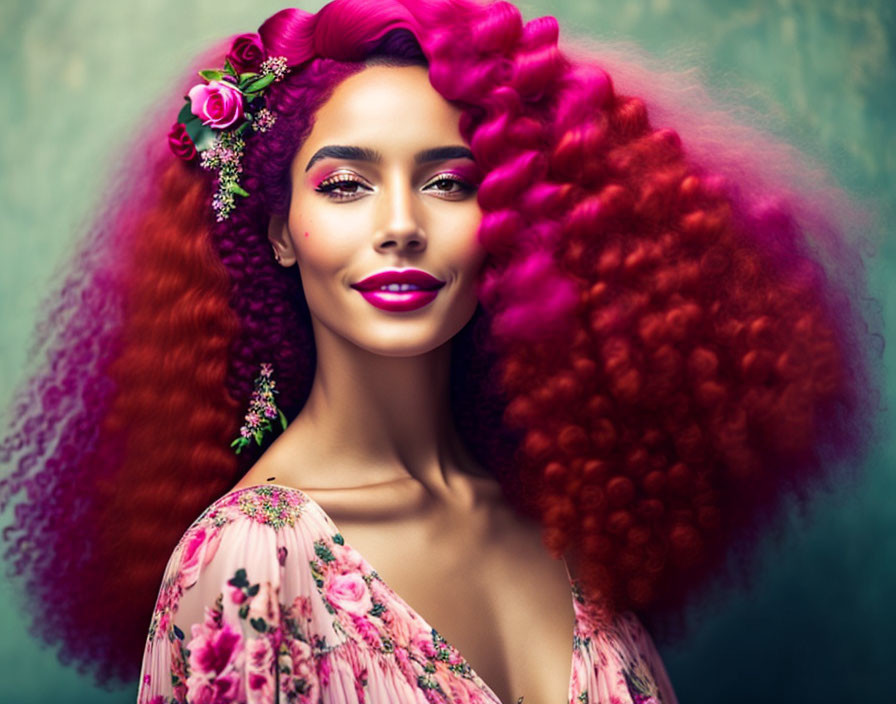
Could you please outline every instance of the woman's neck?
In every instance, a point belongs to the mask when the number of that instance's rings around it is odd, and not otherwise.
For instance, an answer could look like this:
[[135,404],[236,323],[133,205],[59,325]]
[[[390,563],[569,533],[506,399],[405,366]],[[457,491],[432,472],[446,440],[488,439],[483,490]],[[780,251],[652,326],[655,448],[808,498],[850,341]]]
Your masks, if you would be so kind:
[[431,494],[446,496],[452,492],[451,479],[459,471],[476,471],[454,427],[450,409],[450,341],[431,351],[417,356],[390,357],[372,353],[315,325],[318,364],[310,395],[302,411],[269,451],[275,456],[279,467],[295,468],[295,475],[287,478],[296,485],[322,489],[357,487],[406,479],[417,479]]

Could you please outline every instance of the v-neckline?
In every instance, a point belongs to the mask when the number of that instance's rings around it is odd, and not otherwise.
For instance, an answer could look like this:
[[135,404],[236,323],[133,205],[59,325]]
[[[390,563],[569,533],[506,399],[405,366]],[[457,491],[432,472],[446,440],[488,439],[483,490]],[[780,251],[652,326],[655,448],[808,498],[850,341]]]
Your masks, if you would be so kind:
[[[494,691],[474,669],[464,655],[435,628],[413,607],[384,580],[374,565],[369,562],[366,557],[345,540],[342,548],[350,551],[359,558],[376,574],[379,581],[391,595],[403,605],[412,619],[418,620],[423,626],[438,633],[443,642],[460,657],[461,661],[466,665],[473,680],[496,704],[519,704],[526,694],[521,695],[516,701],[508,703],[503,702]],[[319,503],[306,493],[298,488],[275,484],[261,484],[234,489],[222,496],[221,501],[231,496],[261,488],[274,488],[296,494],[312,507],[334,531],[344,538],[339,528]],[[570,636],[569,676],[567,686],[567,692],[564,702],[568,703],[570,699],[569,688],[573,680],[575,657],[575,641],[579,625],[579,611],[576,606],[576,581],[571,575],[567,561],[563,559],[564,566],[570,587],[574,618],[573,632]]]

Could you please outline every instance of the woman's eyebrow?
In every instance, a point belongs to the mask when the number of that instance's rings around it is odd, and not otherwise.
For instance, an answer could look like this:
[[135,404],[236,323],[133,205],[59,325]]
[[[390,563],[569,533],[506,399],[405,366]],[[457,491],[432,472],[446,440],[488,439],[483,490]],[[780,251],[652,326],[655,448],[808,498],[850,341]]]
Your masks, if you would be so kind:
[[465,158],[474,160],[471,150],[462,146],[445,146],[422,151],[415,155],[415,164],[421,164],[436,161],[444,161],[444,160]]
[[[382,161],[382,155],[375,150],[367,148],[354,146],[329,145],[321,148],[312,156],[305,168],[306,173],[318,161],[327,158],[331,158],[378,163]],[[444,160],[464,158],[474,160],[472,152],[465,146],[445,146],[425,150],[415,154],[415,163],[420,164]]]
[[329,145],[321,148],[312,156],[307,165],[305,171],[307,172],[316,162],[326,158],[332,158],[356,161],[364,161],[377,163],[383,160],[380,153],[374,150],[367,148],[352,146]]

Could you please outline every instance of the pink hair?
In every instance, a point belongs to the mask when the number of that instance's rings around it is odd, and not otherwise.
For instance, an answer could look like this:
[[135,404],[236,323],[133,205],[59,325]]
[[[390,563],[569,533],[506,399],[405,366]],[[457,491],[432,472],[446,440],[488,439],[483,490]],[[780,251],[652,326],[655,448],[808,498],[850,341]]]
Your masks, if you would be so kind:
[[242,182],[251,194],[225,223],[213,222],[209,176],[160,150],[161,130],[129,185],[89,235],[39,334],[49,361],[18,397],[0,459],[15,468],[0,484],[0,509],[24,493],[7,532],[7,556],[35,598],[36,632],[104,681],[133,677],[165,559],[190,521],[257,459],[257,453],[234,458],[228,450],[259,362],[273,361],[289,416],[302,409],[314,369],[313,348],[299,278],[272,262],[265,233],[269,216],[288,208],[288,165],[331,89],[374,53],[427,63],[435,90],[464,108],[461,128],[486,176],[478,194],[484,215],[479,234],[490,258],[480,289],[482,308],[455,342],[453,404],[458,428],[480,462],[500,480],[510,503],[542,521],[547,548],[575,563],[593,597],[610,609],[678,609],[720,572],[726,553],[751,547],[759,529],[775,525],[786,489],[804,499],[819,482],[836,480],[842,463],[860,458],[874,431],[878,321],[868,309],[856,214],[839,192],[818,185],[789,150],[712,114],[696,100],[683,107],[660,90],[665,78],[607,52],[559,48],[557,21],[547,16],[524,24],[517,9],[505,1],[484,5],[464,0],[336,0],[315,15],[284,9],[258,30],[269,56],[285,56],[295,71],[268,94],[279,120],[271,133],[249,139]]

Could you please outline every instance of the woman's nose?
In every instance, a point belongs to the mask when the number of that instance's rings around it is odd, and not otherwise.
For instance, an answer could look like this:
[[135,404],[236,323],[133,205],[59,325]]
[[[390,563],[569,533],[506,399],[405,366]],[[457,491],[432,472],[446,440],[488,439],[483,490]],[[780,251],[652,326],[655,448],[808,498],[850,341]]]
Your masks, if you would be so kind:
[[423,230],[412,187],[406,183],[392,183],[383,195],[380,225],[376,233],[374,245],[378,250],[386,251],[392,249],[415,252],[423,251],[426,246],[426,236]]

